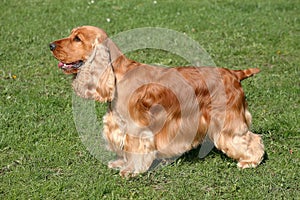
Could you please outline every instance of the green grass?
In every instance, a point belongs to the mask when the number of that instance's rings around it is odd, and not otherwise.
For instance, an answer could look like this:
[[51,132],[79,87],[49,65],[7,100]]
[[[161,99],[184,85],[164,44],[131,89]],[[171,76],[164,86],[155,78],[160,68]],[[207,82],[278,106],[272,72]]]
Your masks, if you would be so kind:
[[[0,20],[0,199],[193,199],[300,199],[300,127],[299,90],[300,37],[299,0],[275,0],[271,1],[257,0],[248,2],[240,0],[212,1],[159,1],[155,4],[151,1],[96,1],[90,5],[88,0],[82,1],[34,0],[30,1],[1,0]],[[87,24],[102,27],[112,36],[123,31],[141,27],[160,27],[172,29],[186,34],[198,42],[210,54],[217,65],[230,68],[261,67],[262,73],[243,82],[253,119],[252,131],[262,134],[268,156],[267,160],[256,169],[238,170],[234,161],[217,151],[213,151],[205,159],[200,160],[189,154],[180,159],[176,163],[129,180],[120,178],[117,172],[109,169],[89,153],[81,142],[73,120],[71,79],[57,69],[57,62],[52,56],[48,48],[49,42],[68,35],[73,27]],[[148,63],[157,63],[174,66],[184,64],[183,60],[169,53],[153,50],[141,50],[127,54],[131,58]],[[105,111],[102,105],[97,104],[100,119]],[[108,24],[107,18],[112,19]]]

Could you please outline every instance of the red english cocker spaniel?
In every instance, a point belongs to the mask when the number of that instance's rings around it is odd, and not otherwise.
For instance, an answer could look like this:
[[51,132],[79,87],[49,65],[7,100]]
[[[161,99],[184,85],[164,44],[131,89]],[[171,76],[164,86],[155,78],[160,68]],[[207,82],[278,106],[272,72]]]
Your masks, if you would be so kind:
[[120,176],[132,176],[147,171],[155,159],[166,159],[178,156],[200,145],[206,136],[214,143],[215,147],[230,157],[238,161],[238,167],[242,168],[255,167],[261,162],[264,154],[264,146],[260,135],[255,134],[250,131],[251,117],[240,82],[245,79],[260,71],[256,68],[241,70],[234,70],[212,67],[195,67],[189,66],[185,67],[167,68],[138,63],[125,57],[102,29],[90,26],[84,26],[73,29],[69,37],[52,42],[50,48],[55,58],[59,60],[59,67],[67,74],[76,74],[72,84],[75,91],[79,96],[101,102],[108,102],[108,110],[103,120],[104,126],[103,135],[108,144],[108,148],[117,153],[119,159],[109,162],[109,168],[120,168]]

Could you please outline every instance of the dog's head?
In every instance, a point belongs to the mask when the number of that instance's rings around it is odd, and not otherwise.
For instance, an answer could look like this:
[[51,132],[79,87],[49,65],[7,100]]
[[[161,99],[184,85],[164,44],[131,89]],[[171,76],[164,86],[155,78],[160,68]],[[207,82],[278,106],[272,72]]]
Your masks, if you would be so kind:
[[101,43],[108,38],[107,34],[101,29],[96,27],[90,26],[83,26],[74,28],[71,32],[70,36],[53,42],[49,45],[52,52],[55,58],[59,60],[58,67],[62,69],[66,74],[77,74],[78,70],[87,60],[93,51],[94,46],[96,42]]

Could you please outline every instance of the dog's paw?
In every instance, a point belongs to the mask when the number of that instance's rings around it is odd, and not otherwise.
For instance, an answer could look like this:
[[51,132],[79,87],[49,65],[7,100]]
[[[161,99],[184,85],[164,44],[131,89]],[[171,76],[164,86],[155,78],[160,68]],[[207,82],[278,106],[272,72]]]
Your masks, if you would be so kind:
[[125,163],[126,162],[122,159],[117,159],[119,160],[111,161],[108,163],[108,167],[112,169],[119,169],[124,167]]
[[119,173],[121,177],[125,178],[129,178],[137,176],[139,173],[135,173],[134,171],[126,169],[120,170],[120,173]]
[[238,162],[237,167],[238,165],[238,168],[244,169],[249,168],[253,168],[257,167],[259,163],[255,162],[250,162],[240,161],[242,162]]

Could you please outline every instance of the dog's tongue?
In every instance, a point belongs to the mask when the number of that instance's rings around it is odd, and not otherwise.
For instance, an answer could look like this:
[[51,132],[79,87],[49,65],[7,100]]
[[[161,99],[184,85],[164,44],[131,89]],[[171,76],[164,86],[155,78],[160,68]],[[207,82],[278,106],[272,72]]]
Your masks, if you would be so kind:
[[65,68],[63,69],[69,68],[71,68],[75,65],[73,63],[69,64],[66,64],[62,62],[59,62],[58,65],[59,68]]
[[58,64],[59,69],[60,68],[65,65],[63,64],[65,63],[60,62]]

